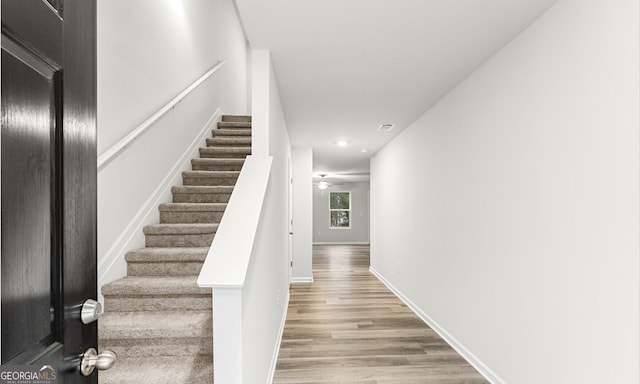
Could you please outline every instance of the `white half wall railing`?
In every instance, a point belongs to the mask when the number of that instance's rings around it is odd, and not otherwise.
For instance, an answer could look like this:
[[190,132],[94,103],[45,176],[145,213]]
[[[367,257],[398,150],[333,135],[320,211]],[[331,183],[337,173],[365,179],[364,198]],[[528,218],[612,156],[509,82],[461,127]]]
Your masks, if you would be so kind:
[[223,66],[227,62],[224,60],[220,60],[211,68],[187,88],[171,100],[164,106],[125,136],[98,156],[97,167],[99,171],[126,149],[129,146],[141,135],[146,131],[165,114],[169,111],[195,89]]
[[215,311],[213,331],[214,349],[214,383],[243,384],[243,340],[243,315],[243,292],[254,252],[254,246],[259,228],[270,178],[273,157],[265,155],[252,155],[247,157],[240,174],[197,281],[199,286],[213,288],[213,301],[215,305]]

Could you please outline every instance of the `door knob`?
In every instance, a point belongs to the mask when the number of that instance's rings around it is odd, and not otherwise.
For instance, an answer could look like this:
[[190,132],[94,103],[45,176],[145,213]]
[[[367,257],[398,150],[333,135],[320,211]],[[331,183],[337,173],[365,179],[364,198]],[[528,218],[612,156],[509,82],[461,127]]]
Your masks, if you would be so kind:
[[89,348],[83,355],[80,368],[80,371],[83,376],[88,376],[92,374],[95,369],[102,370],[106,370],[112,367],[116,363],[117,358],[116,354],[112,351],[106,350],[99,354],[97,352],[95,348]]

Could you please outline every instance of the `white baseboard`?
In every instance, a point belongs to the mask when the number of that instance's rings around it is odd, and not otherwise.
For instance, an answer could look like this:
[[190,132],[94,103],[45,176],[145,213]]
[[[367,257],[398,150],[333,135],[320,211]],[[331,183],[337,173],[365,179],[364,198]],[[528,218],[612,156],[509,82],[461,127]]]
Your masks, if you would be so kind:
[[471,365],[492,384],[505,384],[506,382],[502,379],[462,344],[415,304],[403,294],[392,284],[383,277],[374,267],[370,266],[369,270],[418,316],[423,321],[430,327],[443,339],[449,344]]
[[350,241],[346,242],[313,242],[313,245],[370,245],[370,242],[367,242]]
[[313,283],[314,281],[314,280],[313,276],[309,277],[292,277],[290,283]]
[[269,376],[267,379],[267,384],[272,384],[275,373],[277,362],[279,355],[280,348],[288,311],[288,306],[290,298],[290,294],[288,290],[287,292],[286,299],[284,305],[284,311],[281,322],[278,336],[274,352],[272,355],[272,359],[269,372]]
[[[101,289],[101,286],[122,277],[119,273],[111,273],[114,266],[118,261],[123,259],[126,251],[139,247],[143,227],[147,225],[152,224],[158,220],[157,208],[159,204],[171,201],[171,186],[181,185],[182,172],[191,169],[191,159],[199,156],[198,149],[206,143],[206,138],[211,136],[211,131],[221,119],[223,112],[218,107],[207,122],[170,171],[142,206],[101,259],[98,268],[100,272],[98,280],[98,293]],[[104,302],[100,292],[100,301]]]

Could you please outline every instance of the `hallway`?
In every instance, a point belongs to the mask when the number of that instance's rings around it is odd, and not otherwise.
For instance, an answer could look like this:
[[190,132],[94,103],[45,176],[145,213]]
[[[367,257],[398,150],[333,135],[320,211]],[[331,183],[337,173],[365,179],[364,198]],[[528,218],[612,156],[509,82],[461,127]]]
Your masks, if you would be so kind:
[[314,246],[313,261],[314,284],[292,284],[288,312],[273,384],[296,383],[346,383],[354,384],[483,383],[488,382],[376,278],[369,271],[369,246]]

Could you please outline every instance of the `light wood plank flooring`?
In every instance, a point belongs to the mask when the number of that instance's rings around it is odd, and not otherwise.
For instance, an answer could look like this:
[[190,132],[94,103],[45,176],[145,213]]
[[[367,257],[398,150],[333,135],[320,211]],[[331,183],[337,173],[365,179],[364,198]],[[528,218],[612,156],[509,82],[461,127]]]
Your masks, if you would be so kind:
[[293,284],[284,333],[273,384],[294,383],[298,384],[345,383],[353,384],[488,383],[484,378],[378,280],[369,271],[369,246],[314,246],[313,270],[315,282],[311,284]]

